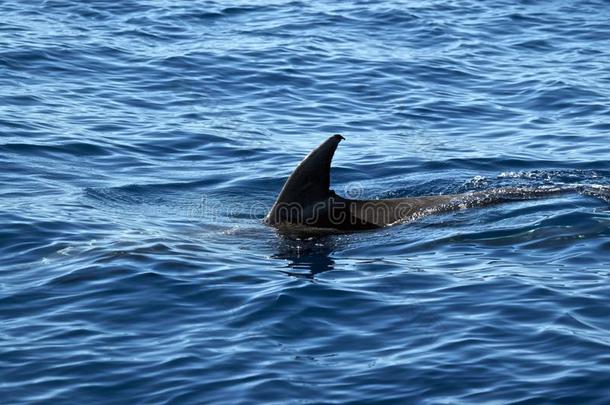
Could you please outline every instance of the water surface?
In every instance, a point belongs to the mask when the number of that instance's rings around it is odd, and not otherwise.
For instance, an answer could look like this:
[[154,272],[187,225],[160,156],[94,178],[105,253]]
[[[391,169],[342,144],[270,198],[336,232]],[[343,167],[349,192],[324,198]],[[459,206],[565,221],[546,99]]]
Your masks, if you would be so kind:
[[610,9],[605,1],[345,1],[333,2],[265,1],[258,2],[124,1],[8,1],[0,4],[0,326],[0,393],[5,403],[252,403],[416,402],[421,403],[604,403],[610,394],[610,287],[610,210],[607,202],[576,194],[447,214],[377,231],[302,240],[286,239],[260,221],[298,160],[332,133],[346,136],[335,157],[332,184],[338,194],[385,198],[483,190],[496,187],[568,184],[610,185]]

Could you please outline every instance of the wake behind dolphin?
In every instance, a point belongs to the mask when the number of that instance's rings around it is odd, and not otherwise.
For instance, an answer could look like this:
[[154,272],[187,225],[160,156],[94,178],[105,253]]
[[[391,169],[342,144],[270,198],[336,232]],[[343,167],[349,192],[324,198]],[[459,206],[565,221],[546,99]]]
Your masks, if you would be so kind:
[[486,206],[511,201],[525,200],[575,192],[596,196],[608,201],[610,190],[580,185],[571,185],[532,187],[506,187],[482,191],[455,194],[372,200],[352,200],[340,196],[330,189],[330,174],[332,158],[340,141],[346,139],[339,135],[333,135],[315,149],[301,161],[284,185],[276,201],[265,218],[265,222],[282,230],[317,233],[318,232],[343,232],[374,229],[415,220],[423,216],[453,211],[461,209]]

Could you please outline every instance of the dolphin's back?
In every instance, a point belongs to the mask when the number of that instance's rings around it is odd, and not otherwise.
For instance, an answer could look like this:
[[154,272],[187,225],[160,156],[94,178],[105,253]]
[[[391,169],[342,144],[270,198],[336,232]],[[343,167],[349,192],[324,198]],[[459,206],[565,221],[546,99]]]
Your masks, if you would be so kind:
[[455,195],[441,195],[437,196],[428,196],[393,199],[365,200],[350,200],[351,209],[354,216],[365,222],[381,227],[401,221],[406,221],[415,219],[423,215],[428,211],[438,210],[447,205],[458,196]]
[[330,188],[330,172],[332,158],[339,143],[344,137],[334,134],[314,150],[300,163],[286,182],[275,203],[265,218],[265,222],[279,228],[292,227],[343,232],[379,228],[399,222],[408,222],[424,216],[467,208],[486,206],[504,202],[540,198],[558,194],[574,192],[595,196],[610,201],[610,191],[589,186],[574,185],[531,187],[507,187],[469,193],[374,200],[350,200],[337,195]]

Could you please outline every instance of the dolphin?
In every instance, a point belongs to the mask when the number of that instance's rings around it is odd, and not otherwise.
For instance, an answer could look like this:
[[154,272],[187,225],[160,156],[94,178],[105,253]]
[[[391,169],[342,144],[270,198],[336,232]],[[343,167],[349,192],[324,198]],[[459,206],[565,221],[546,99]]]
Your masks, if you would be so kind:
[[589,195],[585,186],[544,186],[532,188],[518,187],[508,187],[458,194],[436,195],[390,199],[354,200],[337,195],[330,187],[331,162],[338,145],[345,138],[336,133],[321,144],[304,158],[286,181],[274,204],[264,219],[265,223],[281,230],[303,233],[337,233],[376,229],[399,223],[409,222],[427,215],[443,213],[468,208],[485,206],[510,201],[526,200],[571,192],[581,192]]

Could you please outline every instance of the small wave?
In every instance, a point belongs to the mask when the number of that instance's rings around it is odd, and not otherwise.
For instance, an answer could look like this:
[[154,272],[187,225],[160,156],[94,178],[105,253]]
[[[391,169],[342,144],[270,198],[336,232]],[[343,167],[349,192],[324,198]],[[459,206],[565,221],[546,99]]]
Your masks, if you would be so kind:
[[90,142],[59,142],[52,144],[17,143],[10,143],[0,144],[0,152],[24,155],[40,156],[43,155],[59,155],[64,154],[76,156],[92,156],[99,157],[112,155],[112,151],[106,147],[96,143]]
[[176,200],[170,196],[179,197],[184,191],[195,191],[216,182],[215,180],[202,180],[198,181],[146,184],[131,184],[115,187],[85,188],[83,191],[86,197],[101,201],[121,202],[127,204],[164,203]]

